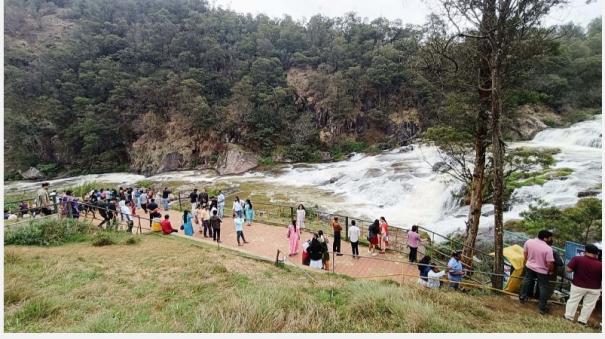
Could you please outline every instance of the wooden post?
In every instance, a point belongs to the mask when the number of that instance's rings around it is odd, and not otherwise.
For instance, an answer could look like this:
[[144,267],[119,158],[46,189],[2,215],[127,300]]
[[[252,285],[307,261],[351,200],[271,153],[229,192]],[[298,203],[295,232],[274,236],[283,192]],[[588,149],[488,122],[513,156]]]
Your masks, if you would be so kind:
[[349,221],[348,217],[349,216],[345,217],[345,233],[347,241],[349,241],[348,230],[349,225]]
[[332,273],[335,273],[335,259],[336,257],[335,252],[332,252]]
[[[294,207],[291,206],[290,209],[290,220],[293,220],[294,218]],[[297,227],[299,226],[298,224]]]
[[181,197],[180,192],[177,192],[177,195],[179,204],[179,208],[182,212]]
[[405,278],[405,264],[406,263],[402,262],[402,270],[401,285],[403,286],[405,280],[404,276]]
[[138,219],[138,234],[142,234],[141,219],[139,215],[137,215]]
[[275,262],[276,267],[278,265],[279,257],[280,250],[278,248],[277,250]]

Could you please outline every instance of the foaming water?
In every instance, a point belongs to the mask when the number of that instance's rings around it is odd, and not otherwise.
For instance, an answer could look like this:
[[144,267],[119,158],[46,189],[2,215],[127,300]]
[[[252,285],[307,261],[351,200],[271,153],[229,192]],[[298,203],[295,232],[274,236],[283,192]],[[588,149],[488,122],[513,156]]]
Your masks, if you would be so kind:
[[[180,181],[192,183],[206,183],[221,182],[236,186],[242,183],[258,183],[258,190],[266,190],[265,196],[273,196],[276,190],[288,197],[290,203],[302,202],[307,205],[318,205],[323,210],[366,219],[374,219],[384,215],[391,225],[407,227],[413,224],[418,224],[443,234],[464,229],[468,206],[460,207],[460,202],[452,194],[460,190],[462,185],[445,174],[433,172],[431,166],[441,160],[435,147],[413,145],[392,150],[376,155],[355,154],[347,160],[333,163],[284,165],[279,174],[252,172],[241,175],[220,177],[211,172],[184,171],[164,173],[150,177],[126,173],[115,173],[83,176],[50,181],[52,186],[61,186],[77,184],[87,181],[103,181],[128,184],[144,179],[156,181]],[[594,189],[601,183],[602,153],[601,130],[602,118],[599,114],[595,119],[575,124],[569,128],[549,129],[538,133],[532,141],[509,144],[509,147],[557,147],[562,151],[554,156],[557,161],[555,168],[571,168],[574,172],[563,180],[548,181],[542,186],[538,185],[523,187],[514,191],[512,209],[504,214],[504,220],[515,219],[540,199],[559,207],[573,206],[577,201],[579,192]],[[13,182],[4,187],[9,191],[38,188],[40,183],[22,182]],[[481,227],[493,226],[492,205],[485,205],[482,210]]]

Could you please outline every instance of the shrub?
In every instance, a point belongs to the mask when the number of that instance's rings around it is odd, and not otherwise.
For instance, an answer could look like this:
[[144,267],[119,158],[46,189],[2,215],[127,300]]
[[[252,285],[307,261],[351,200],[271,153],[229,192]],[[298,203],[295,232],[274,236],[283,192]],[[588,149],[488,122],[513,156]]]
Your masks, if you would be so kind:
[[144,179],[143,180],[137,181],[135,184],[136,187],[143,188],[148,188],[152,187],[153,183],[150,180]]
[[113,237],[109,234],[105,232],[99,232],[93,237],[92,244],[94,246],[100,247],[101,246],[106,246],[115,244]]
[[5,232],[5,245],[34,245],[41,246],[56,245],[68,242],[84,241],[94,226],[88,222],[70,219],[45,219],[41,220],[32,220],[27,224],[10,229]]

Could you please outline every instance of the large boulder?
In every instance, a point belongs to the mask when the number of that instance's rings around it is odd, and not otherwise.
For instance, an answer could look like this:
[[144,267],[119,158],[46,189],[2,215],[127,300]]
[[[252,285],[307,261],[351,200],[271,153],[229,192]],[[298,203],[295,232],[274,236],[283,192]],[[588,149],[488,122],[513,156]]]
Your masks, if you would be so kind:
[[43,173],[36,168],[34,167],[30,167],[27,171],[23,172],[20,172],[20,175],[26,180],[34,180],[41,179],[44,177]]
[[253,153],[245,150],[240,146],[231,143],[227,145],[227,149],[220,155],[217,162],[216,169],[219,175],[240,174],[252,169],[258,166],[258,157]]
[[172,152],[165,155],[161,162],[161,164],[158,170],[158,173],[165,172],[174,171],[180,168],[183,161],[183,155],[177,152]]

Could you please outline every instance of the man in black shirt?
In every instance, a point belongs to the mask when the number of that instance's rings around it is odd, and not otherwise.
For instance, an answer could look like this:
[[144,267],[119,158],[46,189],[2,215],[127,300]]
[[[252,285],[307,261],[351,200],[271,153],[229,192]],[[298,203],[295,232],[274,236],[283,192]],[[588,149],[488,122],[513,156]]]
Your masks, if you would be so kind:
[[192,193],[190,195],[191,208],[192,213],[195,213],[196,207],[197,207],[198,197],[197,189],[194,189]]
[[152,219],[156,217],[161,217],[161,213],[160,215],[159,210],[157,203],[155,203],[155,199],[151,199],[151,201],[147,206],[148,212],[149,210],[150,220],[150,226],[151,228]]
[[110,220],[109,227],[109,228],[113,228],[115,225],[117,229],[117,225],[118,222],[117,217],[117,201],[114,197],[108,204],[109,212],[108,216]]
[[171,191],[169,191],[167,187],[165,187],[162,193],[162,199],[163,209],[167,211],[169,208],[169,203],[168,205],[169,199],[169,193],[170,195]]
[[199,194],[199,199],[200,203],[204,204],[205,202],[206,204],[208,203],[208,199],[209,195],[208,196],[207,190],[208,189],[204,188],[204,192],[203,192]]
[[103,221],[97,226],[102,229],[102,225],[106,223],[110,226],[110,222],[111,218],[109,216],[109,210],[108,206],[106,202],[102,200],[98,200],[96,204],[100,215],[103,219]]
[[216,242],[221,243],[220,238],[220,225],[222,221],[217,215],[217,211],[215,210],[214,209],[213,214],[210,218],[210,224],[213,232],[213,241],[218,241]]

